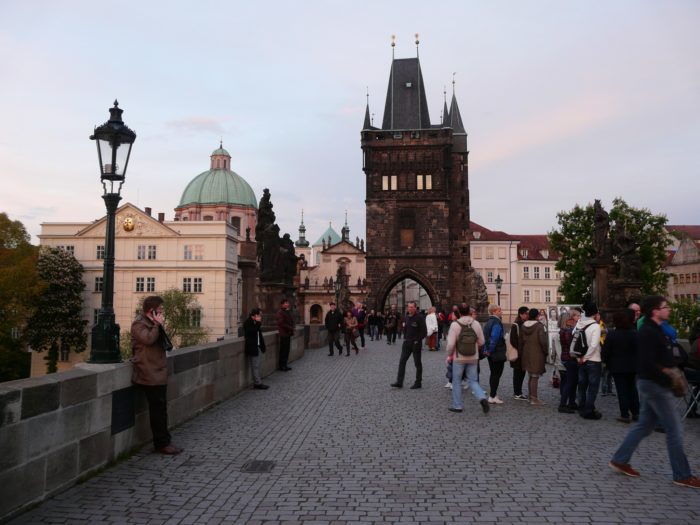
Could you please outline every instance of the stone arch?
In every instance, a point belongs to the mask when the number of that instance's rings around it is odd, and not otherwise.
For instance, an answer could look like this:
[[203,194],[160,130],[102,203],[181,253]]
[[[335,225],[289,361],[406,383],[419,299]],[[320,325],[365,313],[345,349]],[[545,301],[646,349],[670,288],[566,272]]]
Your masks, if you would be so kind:
[[432,304],[435,305],[440,302],[440,297],[435,288],[429,279],[421,273],[414,269],[410,268],[405,268],[386,278],[379,288],[375,296],[377,302],[374,306],[374,309],[381,308],[393,287],[405,279],[410,279],[416,282],[426,290]]
[[317,304],[313,304],[310,308],[309,313],[309,320],[310,324],[319,324],[323,322],[323,309],[321,305]]

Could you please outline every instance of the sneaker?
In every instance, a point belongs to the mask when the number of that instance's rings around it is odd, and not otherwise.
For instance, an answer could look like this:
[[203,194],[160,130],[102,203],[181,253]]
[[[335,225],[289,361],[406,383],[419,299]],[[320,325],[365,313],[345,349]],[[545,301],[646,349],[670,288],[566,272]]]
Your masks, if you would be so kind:
[[480,400],[480,403],[482,407],[484,414],[488,413],[490,409],[488,401],[486,398]]
[[592,412],[586,413],[582,413],[580,414],[582,418],[589,420],[599,420],[602,418],[602,414],[600,412],[594,411]]
[[389,386],[396,388],[402,388],[403,385],[400,383],[396,382],[394,383],[393,383]]
[[450,382],[448,382],[445,384],[445,388],[449,388],[451,389],[452,387],[452,383]]
[[494,397],[489,397],[488,399],[488,403],[491,404],[504,404],[504,403],[501,399],[496,396]]
[[448,410],[452,412],[459,413],[460,413],[464,410],[460,408],[458,408],[448,407]]
[[[640,477],[640,473],[634,469],[628,464],[624,464],[615,462],[611,460],[609,463],[610,468],[616,471],[626,475],[630,477]],[[678,483],[675,480],[674,483]]]
[[673,483],[677,485],[682,486],[693,488],[700,488],[700,479],[691,475],[690,477],[684,479],[678,480],[673,480]]
[[564,413],[571,414],[576,412],[577,411],[567,406],[559,406],[558,408],[558,412],[560,413]]
[[515,395],[512,397],[516,400],[520,400],[527,401],[528,399],[528,397],[527,396],[523,394],[518,394],[520,395]]

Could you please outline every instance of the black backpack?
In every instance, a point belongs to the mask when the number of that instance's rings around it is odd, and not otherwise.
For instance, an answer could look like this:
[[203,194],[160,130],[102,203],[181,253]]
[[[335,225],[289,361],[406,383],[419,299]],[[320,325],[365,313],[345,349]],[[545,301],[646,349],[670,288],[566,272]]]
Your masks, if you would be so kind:
[[465,357],[471,357],[475,356],[477,351],[476,348],[478,338],[476,333],[472,326],[473,321],[462,326],[456,344],[456,349],[458,354]]
[[588,349],[588,344],[586,340],[585,331],[591,326],[597,324],[594,322],[587,325],[581,330],[576,329],[574,331],[570,347],[570,354],[575,358],[582,358],[587,353]]

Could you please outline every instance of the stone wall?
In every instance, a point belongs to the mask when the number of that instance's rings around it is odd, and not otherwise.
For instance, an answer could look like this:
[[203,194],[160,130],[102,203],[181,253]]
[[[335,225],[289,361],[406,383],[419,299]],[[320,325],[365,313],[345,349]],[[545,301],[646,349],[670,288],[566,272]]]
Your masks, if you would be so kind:
[[[73,485],[82,477],[96,471],[119,457],[149,442],[151,438],[147,407],[143,394],[131,385],[132,365],[127,362],[110,365],[78,364],[74,370],[0,384],[0,521],[19,512],[25,508]],[[242,337],[174,351],[168,358],[168,406],[169,426],[175,426],[195,416],[202,411],[250,386],[252,379],[245,357]],[[265,377],[277,368],[278,338],[274,331],[264,335],[267,348],[261,363],[261,372]],[[304,355],[304,331],[299,328],[291,343],[290,362]],[[311,348],[320,340],[317,328],[307,335]]]

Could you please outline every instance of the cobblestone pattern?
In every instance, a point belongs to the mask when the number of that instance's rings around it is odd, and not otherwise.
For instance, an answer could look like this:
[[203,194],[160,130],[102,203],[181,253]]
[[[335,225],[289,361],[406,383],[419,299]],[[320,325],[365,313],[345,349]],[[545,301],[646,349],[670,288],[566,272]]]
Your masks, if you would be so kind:
[[[208,524],[229,523],[270,524],[469,523],[700,524],[700,491],[672,485],[663,434],[654,434],[643,442],[632,462],[643,474],[638,480],[611,472],[606,463],[629,427],[614,420],[618,408],[614,396],[599,399],[604,420],[590,421],[557,412],[555,392],[542,378],[540,388],[546,407],[533,407],[512,398],[510,369],[507,365],[499,392],[507,404],[493,407],[485,416],[474,398],[465,391],[465,411],[459,415],[447,411],[451,394],[445,387],[444,352],[424,352],[423,390],[392,389],[388,386],[395,378],[400,346],[370,341],[359,355],[327,357],[325,349],[309,350],[290,373],[277,373],[267,379],[272,388],[266,391],[245,391],[173,431],[174,442],[186,450],[177,457],[159,456],[146,448],[120,464],[15,519],[12,523]],[[686,421],[685,441],[691,465],[700,474],[700,420]],[[241,473],[240,468],[251,459],[276,461],[273,471],[267,474]],[[407,366],[407,386],[413,381],[412,359]],[[481,376],[482,385],[487,385],[487,370]]]

